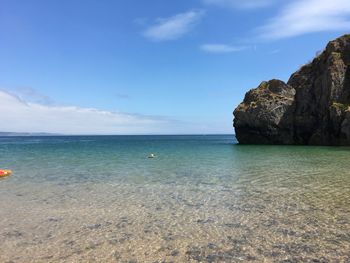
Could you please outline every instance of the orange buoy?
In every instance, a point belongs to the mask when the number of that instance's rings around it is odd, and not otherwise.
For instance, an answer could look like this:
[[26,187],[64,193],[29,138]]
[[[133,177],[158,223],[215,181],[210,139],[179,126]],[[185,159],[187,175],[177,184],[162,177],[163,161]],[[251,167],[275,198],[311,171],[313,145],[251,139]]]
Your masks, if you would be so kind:
[[2,177],[6,177],[11,175],[12,173],[12,171],[10,170],[0,170],[0,179]]

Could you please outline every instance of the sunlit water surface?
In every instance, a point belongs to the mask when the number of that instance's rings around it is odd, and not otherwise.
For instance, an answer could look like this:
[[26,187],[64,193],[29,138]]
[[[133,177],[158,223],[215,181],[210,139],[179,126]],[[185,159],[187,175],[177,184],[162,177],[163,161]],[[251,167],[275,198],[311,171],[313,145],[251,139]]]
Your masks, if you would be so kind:
[[[233,136],[81,136],[77,137],[0,137],[0,169],[13,169],[14,176],[0,180],[0,262],[267,262],[350,262],[350,148],[342,147],[258,146],[237,146]],[[146,158],[152,152],[158,156],[153,159]]]

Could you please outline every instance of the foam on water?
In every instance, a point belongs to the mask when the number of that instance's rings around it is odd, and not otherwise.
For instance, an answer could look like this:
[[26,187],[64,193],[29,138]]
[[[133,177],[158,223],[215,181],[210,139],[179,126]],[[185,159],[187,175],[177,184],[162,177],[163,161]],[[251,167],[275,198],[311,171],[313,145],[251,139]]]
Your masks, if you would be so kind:
[[[0,167],[12,169],[15,175],[0,181],[0,262],[73,262],[77,261],[118,262],[262,262],[294,262],[318,260],[322,262],[335,261],[345,262],[350,260],[350,176],[349,147],[237,146],[232,136],[80,136],[76,137],[44,137],[0,138]],[[155,153],[158,158],[148,159],[149,153]]]

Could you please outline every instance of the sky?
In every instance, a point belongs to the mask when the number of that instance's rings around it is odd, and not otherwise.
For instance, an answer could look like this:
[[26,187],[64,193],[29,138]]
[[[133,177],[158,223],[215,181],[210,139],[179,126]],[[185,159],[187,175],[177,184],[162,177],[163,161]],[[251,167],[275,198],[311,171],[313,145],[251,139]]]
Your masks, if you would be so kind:
[[257,87],[261,81],[276,78],[287,81],[290,75],[302,65],[312,60],[316,53],[324,49],[327,42],[350,31],[350,0],[197,0],[49,0],[0,0],[0,131],[15,132],[43,132],[69,134],[232,134],[232,111],[243,99],[244,95],[249,89]]

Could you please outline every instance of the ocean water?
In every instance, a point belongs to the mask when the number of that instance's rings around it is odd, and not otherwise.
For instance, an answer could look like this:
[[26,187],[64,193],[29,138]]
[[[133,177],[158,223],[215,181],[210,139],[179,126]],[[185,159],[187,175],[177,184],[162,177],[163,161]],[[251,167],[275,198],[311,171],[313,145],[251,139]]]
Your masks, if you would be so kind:
[[[350,262],[350,147],[262,146],[239,146],[232,135],[213,136],[89,136],[55,137],[0,137],[0,169],[12,169],[15,175],[0,180],[0,262]],[[151,152],[157,155],[154,159],[146,158]]]

